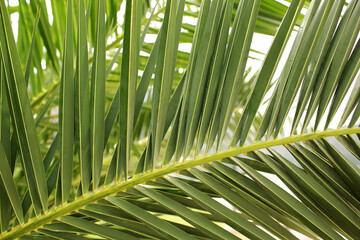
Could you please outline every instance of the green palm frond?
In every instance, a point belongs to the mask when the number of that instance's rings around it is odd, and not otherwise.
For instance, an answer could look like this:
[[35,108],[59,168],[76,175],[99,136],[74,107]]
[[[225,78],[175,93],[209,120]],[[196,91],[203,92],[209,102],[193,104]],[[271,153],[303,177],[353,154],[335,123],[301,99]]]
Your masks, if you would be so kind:
[[[64,1],[20,0],[17,6],[8,6],[0,0],[0,239],[303,239],[360,239],[360,169],[359,86],[360,50],[359,43],[360,21],[360,0],[305,1],[246,0],[160,1],[70,0]],[[260,52],[252,42],[261,37],[273,39],[267,52]],[[14,29],[9,14],[19,15],[18,29]],[[260,69],[251,69],[251,61],[261,62]]]

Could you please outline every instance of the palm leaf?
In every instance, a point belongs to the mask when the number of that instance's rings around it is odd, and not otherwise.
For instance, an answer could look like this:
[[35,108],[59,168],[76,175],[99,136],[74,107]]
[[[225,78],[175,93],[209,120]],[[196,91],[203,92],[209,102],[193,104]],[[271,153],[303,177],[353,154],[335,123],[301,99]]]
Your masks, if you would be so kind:
[[[1,239],[282,239],[357,239],[360,234],[360,178],[359,77],[359,1],[289,1],[289,7],[274,0],[252,1],[241,0],[167,1],[125,1],[121,4],[115,1],[51,1],[51,7],[40,1],[20,1],[18,7],[8,7],[0,0],[0,233]],[[266,53],[260,53],[251,43],[259,34],[269,35],[273,40]],[[15,43],[9,12],[18,12],[20,16],[18,39]],[[262,66],[254,71],[249,68],[255,52]],[[123,25],[116,22],[121,11],[125,13]],[[28,29],[31,24],[25,19],[35,20],[33,33]],[[54,19],[51,25],[47,9],[52,9]],[[47,52],[38,53],[43,44]],[[40,32],[35,33],[38,21]],[[34,16],[36,8],[42,9]]]

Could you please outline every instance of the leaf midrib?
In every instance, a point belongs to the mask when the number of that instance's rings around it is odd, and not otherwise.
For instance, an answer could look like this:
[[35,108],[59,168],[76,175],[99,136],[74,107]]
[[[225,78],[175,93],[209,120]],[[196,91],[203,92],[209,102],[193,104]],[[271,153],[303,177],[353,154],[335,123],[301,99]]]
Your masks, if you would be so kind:
[[44,225],[60,217],[70,213],[91,203],[116,193],[130,188],[153,179],[158,178],[163,176],[199,165],[237,155],[270,147],[289,144],[296,142],[311,140],[328,137],[333,137],[341,135],[356,134],[360,133],[360,127],[355,128],[337,129],[292,136],[263,142],[256,142],[250,145],[230,148],[225,151],[219,152],[183,162],[179,164],[165,167],[143,175],[137,175],[125,182],[110,185],[107,187],[100,188],[96,191],[77,199],[73,202],[63,205],[54,211],[54,207],[50,211],[41,216],[31,219],[25,224],[17,226],[10,231],[0,236],[3,239],[15,239]]

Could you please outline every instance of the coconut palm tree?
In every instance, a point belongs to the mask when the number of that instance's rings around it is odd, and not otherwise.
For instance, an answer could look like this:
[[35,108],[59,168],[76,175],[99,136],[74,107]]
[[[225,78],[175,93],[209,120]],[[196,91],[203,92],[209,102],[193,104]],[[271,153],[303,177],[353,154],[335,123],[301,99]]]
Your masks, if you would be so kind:
[[[175,0],[159,1],[125,0],[70,0],[64,1],[20,0],[14,5],[0,1],[0,239],[312,239],[360,239],[360,135],[359,120],[360,83],[358,74],[360,65],[360,1],[356,0],[295,0],[278,2],[274,0],[209,0],[195,1]],[[260,52],[251,41],[270,38],[268,51]],[[262,63],[258,70],[249,69],[253,62]],[[10,16],[18,16],[17,28],[12,22]]]

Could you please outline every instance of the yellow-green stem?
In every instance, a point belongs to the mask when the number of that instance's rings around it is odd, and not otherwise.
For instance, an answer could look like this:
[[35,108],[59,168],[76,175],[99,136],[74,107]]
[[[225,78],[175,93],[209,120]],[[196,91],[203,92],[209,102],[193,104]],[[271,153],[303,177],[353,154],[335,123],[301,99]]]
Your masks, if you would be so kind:
[[234,147],[224,151],[190,160],[185,161],[179,164],[165,167],[140,175],[135,176],[126,182],[122,182],[102,188],[97,189],[97,191],[77,199],[73,202],[61,206],[60,208],[52,209],[41,216],[31,219],[26,223],[20,226],[15,227],[11,231],[1,235],[1,239],[15,239],[40,227],[64,215],[68,214],[85,206],[91,203],[116,193],[130,188],[147,181],[189,168],[199,165],[219,160],[236,155],[267,148],[297,142],[322,138],[343,135],[360,133],[360,128],[352,128],[331,130],[320,132],[311,133],[272,140],[264,142],[258,142],[250,145],[239,147]]

